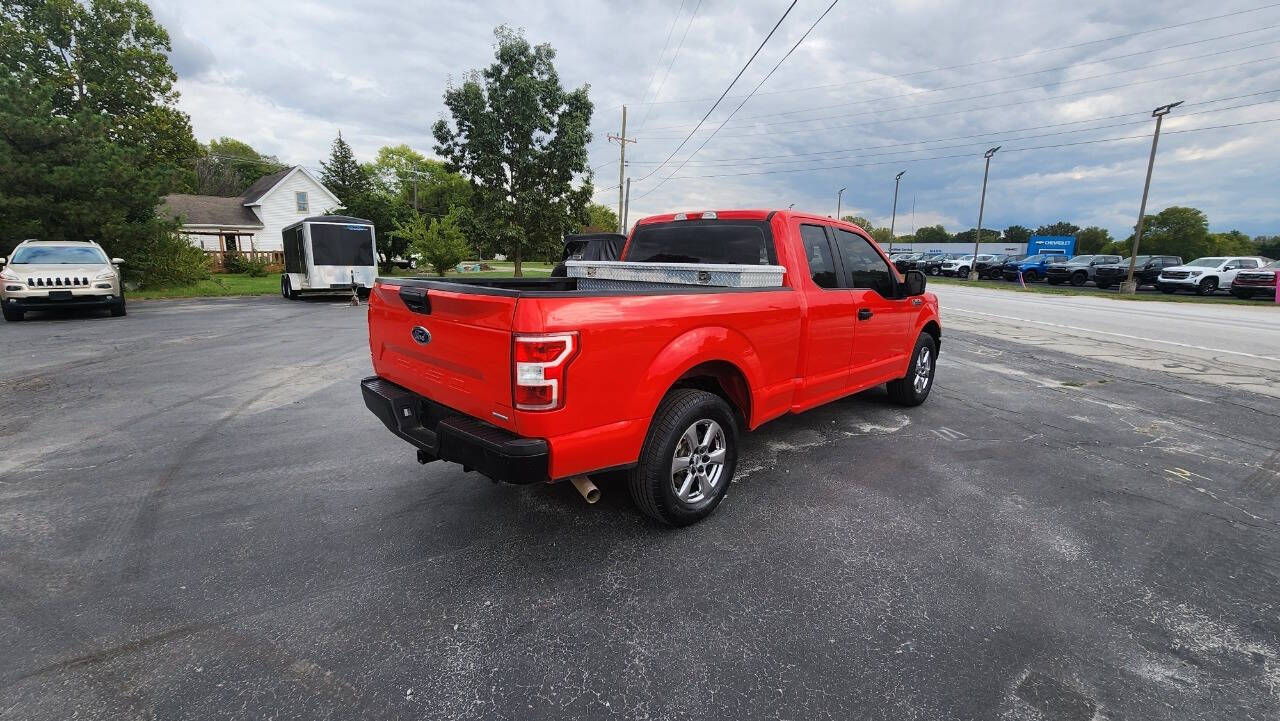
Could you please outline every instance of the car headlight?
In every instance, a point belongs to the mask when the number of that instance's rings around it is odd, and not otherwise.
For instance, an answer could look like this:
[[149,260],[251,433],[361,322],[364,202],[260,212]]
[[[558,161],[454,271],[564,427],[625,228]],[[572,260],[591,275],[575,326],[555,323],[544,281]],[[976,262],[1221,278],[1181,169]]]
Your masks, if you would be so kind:
[[105,270],[96,275],[93,280],[98,281],[115,280],[117,274],[112,270]]
[[1199,270],[1198,270],[1194,270],[1189,272],[1189,276],[1191,277],[1195,277],[1200,275],[1204,272]]
[[0,279],[17,282],[22,280],[20,276],[13,272],[7,269],[0,270]]

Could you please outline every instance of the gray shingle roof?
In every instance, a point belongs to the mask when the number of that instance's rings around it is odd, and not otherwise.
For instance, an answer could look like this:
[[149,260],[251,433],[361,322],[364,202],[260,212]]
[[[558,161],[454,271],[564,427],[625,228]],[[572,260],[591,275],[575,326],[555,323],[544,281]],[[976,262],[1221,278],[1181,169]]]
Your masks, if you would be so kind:
[[245,198],[176,194],[163,196],[160,212],[168,217],[178,217],[186,225],[211,225],[231,227],[242,227],[263,228],[263,224],[252,210],[244,205]]
[[241,202],[248,204],[255,203],[269,190],[294,169],[290,167],[262,177],[257,180],[247,189],[241,195]]

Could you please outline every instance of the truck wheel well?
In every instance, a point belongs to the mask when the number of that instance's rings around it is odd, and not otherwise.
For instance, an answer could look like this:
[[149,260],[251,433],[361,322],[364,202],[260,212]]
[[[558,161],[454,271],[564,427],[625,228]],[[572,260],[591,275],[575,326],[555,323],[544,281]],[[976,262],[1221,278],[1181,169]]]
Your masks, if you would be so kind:
[[924,325],[922,332],[929,334],[933,338],[935,346],[935,352],[940,350],[941,340],[941,330],[939,324],[935,321],[931,320]]
[[736,411],[744,429],[749,422],[751,398],[749,385],[745,376],[734,364],[724,361],[710,361],[698,365],[688,370],[677,379],[671,388],[696,388],[720,396]]

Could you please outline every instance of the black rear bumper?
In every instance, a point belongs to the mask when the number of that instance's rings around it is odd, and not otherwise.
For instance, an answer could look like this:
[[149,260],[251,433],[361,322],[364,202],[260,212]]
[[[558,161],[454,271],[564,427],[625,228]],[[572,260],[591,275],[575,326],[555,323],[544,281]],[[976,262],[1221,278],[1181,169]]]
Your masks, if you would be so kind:
[[362,394],[366,405],[393,433],[432,457],[461,464],[468,470],[475,470],[496,481],[523,484],[548,481],[549,447],[544,439],[525,438],[449,408],[375,375],[361,381]]

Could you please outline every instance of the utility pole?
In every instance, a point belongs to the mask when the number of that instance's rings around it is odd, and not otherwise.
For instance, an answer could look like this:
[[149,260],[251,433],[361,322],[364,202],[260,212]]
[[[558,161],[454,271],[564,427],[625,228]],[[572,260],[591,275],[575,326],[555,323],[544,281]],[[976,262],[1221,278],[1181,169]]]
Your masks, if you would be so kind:
[[915,213],[917,196],[913,193],[912,214],[912,229],[911,236],[912,240],[909,246],[909,251],[914,251],[915,234],[916,230]]
[[623,212],[621,233],[625,235],[629,226],[629,198],[631,182],[631,177],[626,177],[626,185],[625,202]]
[[1153,110],[1152,114],[1156,121],[1149,161],[1132,248],[1127,279],[1120,287],[1120,292],[1124,294],[1136,294],[1137,286],[1133,279],[1138,251],[1143,230],[1145,211],[1161,127],[1163,117],[1169,113],[1174,108],[1180,105],[1185,101],[1179,101],[1171,104],[1161,106]]
[[843,187],[838,190],[837,208],[836,219],[839,220],[841,219],[841,208],[842,196],[843,192],[848,188]]
[[616,136],[611,134],[607,136],[609,141],[618,141],[620,146],[619,177],[618,190],[619,194],[618,201],[618,207],[619,233],[625,233],[625,227],[623,223],[624,209],[625,148],[627,143],[636,143],[635,139],[626,137],[626,127],[627,107],[623,104],[622,114],[621,134]]
[[970,270],[967,276],[968,280],[976,280],[979,278],[976,268],[976,260],[978,253],[981,234],[983,215],[985,204],[985,193],[988,177],[991,157],[999,150],[1001,146],[997,146],[986,151],[984,155],[986,160],[985,165],[983,182],[980,203],[980,209],[976,235],[975,235],[973,260],[970,261]]
[[893,205],[893,209],[891,219],[891,223],[890,252],[893,252],[894,242],[896,237],[894,233],[896,218],[896,207],[898,196],[900,178],[907,172],[904,170],[895,175],[895,187]]

